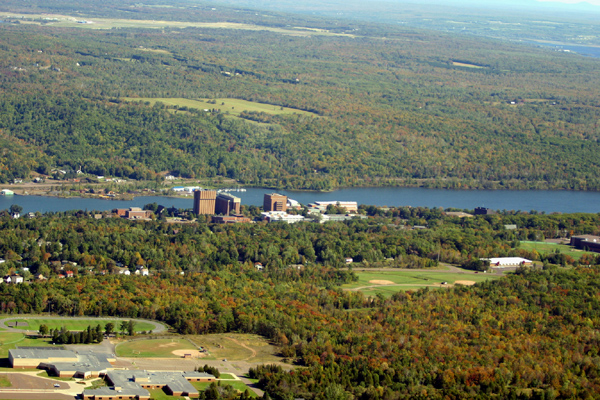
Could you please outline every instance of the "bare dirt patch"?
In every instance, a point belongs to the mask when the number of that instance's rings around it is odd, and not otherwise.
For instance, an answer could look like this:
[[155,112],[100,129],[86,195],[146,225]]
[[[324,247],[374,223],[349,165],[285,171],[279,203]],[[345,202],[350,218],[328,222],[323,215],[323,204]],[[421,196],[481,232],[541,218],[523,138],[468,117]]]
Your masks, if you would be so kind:
[[370,280],[369,283],[381,285],[386,285],[395,284],[395,282],[387,280]]
[[179,343],[177,342],[172,342],[168,343],[161,344],[157,347],[163,348],[172,347],[178,346]]
[[470,286],[475,284],[476,283],[475,281],[465,280],[458,280],[453,284],[458,285],[463,285]]
[[205,357],[205,353],[201,353],[200,351],[196,350],[183,350],[179,349],[181,350],[176,350],[172,351],[172,355],[173,354],[180,357],[185,357],[189,355],[189,358],[198,358]]

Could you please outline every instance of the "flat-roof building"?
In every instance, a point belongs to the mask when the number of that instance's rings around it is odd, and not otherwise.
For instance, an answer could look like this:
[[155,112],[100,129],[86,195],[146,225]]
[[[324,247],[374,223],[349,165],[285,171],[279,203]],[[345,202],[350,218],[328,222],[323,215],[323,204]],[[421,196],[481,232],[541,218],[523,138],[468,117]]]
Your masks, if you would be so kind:
[[216,198],[215,205],[215,213],[225,215],[236,214],[240,213],[241,202],[240,198],[227,193],[219,193]]
[[287,209],[287,196],[282,195],[275,193],[265,194],[263,204],[263,211],[265,212],[276,211],[280,211],[285,212]]
[[570,245],[578,249],[591,251],[594,252],[600,252],[600,237],[592,235],[579,235],[575,236],[571,236]]
[[215,213],[215,206],[217,194],[216,190],[194,190],[193,213],[197,215],[210,215]]

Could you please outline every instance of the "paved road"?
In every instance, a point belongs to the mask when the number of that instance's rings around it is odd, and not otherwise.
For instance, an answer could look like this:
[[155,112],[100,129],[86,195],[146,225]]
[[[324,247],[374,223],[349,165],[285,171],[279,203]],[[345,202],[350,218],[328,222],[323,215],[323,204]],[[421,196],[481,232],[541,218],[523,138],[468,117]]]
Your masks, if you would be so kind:
[[[103,321],[126,320],[131,320],[127,318],[105,317],[81,317],[59,316],[33,315],[27,315],[25,316],[13,316],[0,319],[0,328],[7,331],[18,332],[23,332],[29,330],[28,327],[16,328],[10,327],[6,325],[6,322],[16,320],[40,319],[73,320],[96,320],[100,323]],[[143,322],[152,324],[155,326],[152,330],[153,333],[162,333],[167,331],[167,327],[161,323],[156,321],[139,319],[132,319],[136,322]]]

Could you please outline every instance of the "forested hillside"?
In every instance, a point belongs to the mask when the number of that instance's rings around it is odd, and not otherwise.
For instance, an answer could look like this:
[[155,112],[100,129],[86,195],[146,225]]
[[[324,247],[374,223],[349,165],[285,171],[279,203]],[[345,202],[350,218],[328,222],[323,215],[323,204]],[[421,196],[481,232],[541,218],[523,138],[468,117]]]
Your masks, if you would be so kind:
[[[248,332],[263,335],[281,347],[281,354],[297,366],[291,373],[271,366],[257,366],[250,372],[273,399],[343,399],[456,398],[593,398],[600,389],[598,348],[600,257],[589,256],[577,262],[558,254],[543,255],[518,249],[519,239],[586,233],[598,234],[599,215],[494,215],[463,219],[442,215],[439,210],[400,208],[386,211],[367,206],[368,220],[321,224],[303,222],[292,226],[282,223],[224,226],[208,224],[174,225],[162,221],[134,222],[116,218],[97,220],[85,212],[38,216],[33,219],[0,217],[0,252],[7,261],[1,264],[2,273],[19,271],[29,279],[31,273],[42,273],[51,279],[18,285],[0,284],[0,310],[6,314],[53,312],[65,315],[119,316],[158,319],[171,325],[180,333]],[[341,290],[340,285],[355,280],[355,272],[342,268],[344,257],[353,256],[361,266],[424,267],[443,262],[501,255],[521,255],[543,261],[545,267],[532,270],[521,268],[516,274],[468,287],[399,292],[390,297],[364,297],[360,292]],[[149,266],[150,277],[110,274],[120,261],[135,271],[135,266]],[[62,267],[75,272],[74,278],[58,279]],[[401,229],[406,224],[428,224],[427,230]],[[261,272],[253,266],[259,260],[266,266]],[[519,229],[507,231],[504,224],[517,224]]]
[[[4,15],[0,30],[0,126],[2,137],[13,143],[0,157],[0,179],[5,182],[35,171],[43,174],[56,167],[83,168],[84,172],[147,180],[166,170],[184,177],[228,176],[246,184],[322,190],[353,185],[421,185],[442,187],[599,189],[598,160],[600,127],[598,60],[495,41],[458,37],[400,27],[246,11],[187,6],[163,8],[122,3],[41,3],[28,12],[58,12],[62,14],[28,14],[15,3],[7,2],[0,11],[22,12]],[[210,99],[235,98],[310,111],[316,116],[242,113],[239,118],[212,110]],[[148,98],[206,99],[206,111],[146,104]],[[145,21],[155,21],[166,21],[160,30],[143,28]],[[72,11],[71,26],[61,22]],[[124,98],[140,98],[140,102],[125,103]],[[89,23],[74,23],[76,19],[90,18]]]

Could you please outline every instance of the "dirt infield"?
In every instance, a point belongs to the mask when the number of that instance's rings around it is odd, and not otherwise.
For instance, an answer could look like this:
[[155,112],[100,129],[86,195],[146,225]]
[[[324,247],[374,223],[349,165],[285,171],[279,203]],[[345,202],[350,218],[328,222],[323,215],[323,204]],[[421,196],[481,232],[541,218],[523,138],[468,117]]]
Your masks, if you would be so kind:
[[468,280],[458,280],[453,284],[458,285],[463,285],[470,286],[475,284],[476,282]]
[[382,285],[386,285],[395,284],[395,282],[387,280],[370,280],[369,283]]
[[206,353],[201,353],[200,351],[196,350],[175,350],[171,353],[177,356],[184,357],[184,359],[186,355],[189,355],[188,359],[189,358],[198,358],[205,357]]

